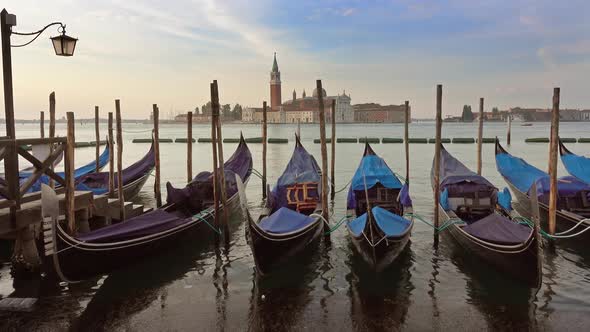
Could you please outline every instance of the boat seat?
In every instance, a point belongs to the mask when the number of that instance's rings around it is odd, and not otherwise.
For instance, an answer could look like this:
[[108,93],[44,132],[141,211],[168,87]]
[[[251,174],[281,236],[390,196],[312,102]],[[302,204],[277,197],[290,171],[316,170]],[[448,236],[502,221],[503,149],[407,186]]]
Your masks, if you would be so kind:
[[319,201],[319,197],[318,182],[306,182],[304,183],[297,183],[293,186],[287,187],[287,201],[288,207],[300,213],[313,212],[316,208]]

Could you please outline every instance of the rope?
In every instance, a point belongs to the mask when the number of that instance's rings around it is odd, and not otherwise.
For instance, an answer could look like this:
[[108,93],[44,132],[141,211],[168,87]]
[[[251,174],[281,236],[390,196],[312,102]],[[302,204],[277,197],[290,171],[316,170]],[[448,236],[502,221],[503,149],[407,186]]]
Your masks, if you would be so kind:
[[139,130],[135,131],[129,130],[122,130],[122,132],[127,133],[141,133],[150,132],[154,130],[152,129],[146,129],[144,130]]
[[331,228],[327,231],[325,232],[326,236],[328,234],[330,234],[338,229],[342,224],[350,218],[344,217],[340,220],[340,221],[336,223],[336,225]]
[[[539,227],[539,231],[545,238],[552,239],[566,239],[575,237],[582,234],[590,229],[590,226],[588,226],[584,229],[576,233],[568,235],[563,235],[570,232],[574,229],[578,227],[582,222],[589,221],[590,219],[586,218],[581,220],[575,225],[571,228],[565,231],[557,233],[554,236],[546,232]],[[521,216],[513,218],[516,219],[523,221],[518,223],[525,224],[534,229],[534,223],[530,220]]]
[[253,168],[252,169],[252,174],[253,174],[260,178],[261,180],[263,177],[260,172]]
[[195,215],[192,217],[198,219],[202,221],[207,225],[215,232],[219,235],[222,235],[222,233],[220,229],[217,229],[203,218],[199,216],[199,214]]
[[[349,185],[351,184],[352,178],[351,179],[344,187],[343,186],[340,190],[334,191],[334,195],[335,194],[339,193],[348,188]],[[329,180],[330,186],[332,183],[331,178],[330,180],[329,178],[330,182]],[[335,188],[330,188],[333,189]]]
[[442,224],[441,226],[437,227],[430,222],[426,220],[421,216],[417,214],[413,213],[406,213],[408,214],[404,214],[404,217],[408,216],[412,218],[414,218],[428,225],[434,229],[439,232],[443,231],[453,224],[462,224],[465,222],[464,221],[458,218],[451,218]]

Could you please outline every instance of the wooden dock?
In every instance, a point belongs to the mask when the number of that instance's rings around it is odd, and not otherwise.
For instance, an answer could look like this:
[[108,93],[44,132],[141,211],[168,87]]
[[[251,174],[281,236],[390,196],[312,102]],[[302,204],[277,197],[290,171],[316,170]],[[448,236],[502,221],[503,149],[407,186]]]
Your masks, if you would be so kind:
[[[120,206],[118,199],[109,198],[105,195],[94,196],[92,192],[88,191],[74,191],[74,203],[77,222],[83,222],[96,217],[102,218],[106,218],[108,222],[112,220],[119,220]],[[21,208],[16,211],[16,225],[12,225],[9,207],[0,209],[0,238],[7,239],[15,239],[18,230],[25,228],[30,225],[41,223],[41,204],[40,193],[35,193],[24,196],[21,202]],[[124,207],[127,219],[136,216],[145,212],[144,206],[130,202],[125,202]],[[66,215],[66,195],[62,188],[58,193],[61,215]]]

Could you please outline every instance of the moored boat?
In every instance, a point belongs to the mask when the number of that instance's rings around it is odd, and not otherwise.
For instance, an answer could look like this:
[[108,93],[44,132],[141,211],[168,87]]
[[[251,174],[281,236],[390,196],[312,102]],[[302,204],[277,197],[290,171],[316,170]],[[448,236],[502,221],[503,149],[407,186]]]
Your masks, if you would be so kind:
[[[528,217],[533,213],[531,209],[530,198],[533,194],[537,196],[539,203],[539,213],[542,227],[547,231],[548,227],[549,197],[550,185],[549,174],[529,164],[524,160],[510,154],[496,141],[495,155],[497,169],[509,186],[519,203],[517,207],[520,213]],[[582,181],[574,176],[564,176],[557,180],[557,187],[558,196],[556,214],[556,231],[563,235],[581,233],[570,238],[574,240],[586,243],[590,238],[590,231],[580,232],[590,226],[590,206],[588,202],[590,198],[590,184]],[[532,193],[534,184],[537,192]]]
[[293,154],[285,170],[278,180],[273,190],[268,193],[267,205],[256,221],[249,217],[249,227],[250,241],[257,270],[262,274],[270,273],[274,269],[314,247],[319,241],[323,228],[323,222],[321,218],[321,171],[314,157],[305,150],[297,135]]
[[357,251],[368,265],[376,271],[381,271],[390,265],[404,249],[408,243],[413,225],[413,218],[407,219],[403,217],[404,213],[412,213],[412,203],[409,193],[409,183],[402,184],[400,180],[388,166],[383,159],[376,155],[370,145],[366,143],[364,153],[360,163],[352,179],[348,194],[347,205],[347,217],[352,219],[346,226]]
[[[479,259],[484,260],[496,268],[514,277],[532,284],[537,284],[540,279],[538,247],[538,239],[533,229],[520,223],[520,215],[512,209],[510,192],[506,189],[500,192],[495,186],[482,176],[472,171],[449,153],[445,148],[441,146],[440,165],[440,188],[439,215],[442,222],[446,224],[451,235],[461,247],[467,251],[466,255],[475,255]],[[434,189],[434,167],[431,176],[432,184]]]
[[[155,167],[155,153],[153,141],[152,144],[146,155],[136,162],[122,170],[123,194],[125,200],[131,200],[139,193]],[[107,193],[109,189],[109,172],[100,172],[98,173],[91,173],[75,180],[76,190],[83,190],[92,191],[95,195],[99,195]],[[114,186],[115,190],[113,198],[118,197],[118,177],[114,176]]]
[[[68,234],[56,220],[58,211],[55,193],[47,186],[43,186],[43,215],[51,220],[44,222],[44,250],[46,261],[63,281],[71,282],[109,273],[114,270],[128,265],[175,244],[185,236],[205,236],[210,237],[214,234],[210,228],[215,214],[212,199],[212,172],[202,172],[184,188],[176,189],[167,183],[168,194],[167,202],[163,207],[136,217],[83,234],[75,235]],[[232,209],[240,205],[236,177],[246,183],[252,173],[252,155],[242,137],[236,151],[224,164],[228,197],[227,206],[220,205],[220,212],[226,209]]]
[[[590,183],[590,158],[572,153],[569,149],[568,150],[560,139],[559,141],[559,146],[560,158],[568,173],[573,176],[586,183]],[[588,205],[588,199],[586,198],[586,202]]]

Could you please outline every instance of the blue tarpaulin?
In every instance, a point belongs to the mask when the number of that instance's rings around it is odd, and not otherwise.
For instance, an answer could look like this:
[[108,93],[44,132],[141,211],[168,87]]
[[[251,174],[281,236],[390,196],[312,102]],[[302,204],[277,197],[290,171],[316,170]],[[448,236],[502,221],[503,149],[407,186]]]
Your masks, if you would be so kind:
[[511,211],[512,207],[511,203],[512,199],[511,194],[508,188],[504,188],[501,192],[499,192],[497,196],[498,204],[503,207],[506,211]]
[[[440,172],[439,176],[440,182],[440,188],[442,191],[446,187],[452,186],[460,190],[463,185],[470,184],[471,189],[484,188],[494,188],[496,187],[485,178],[472,171],[454,157],[443,147],[441,150],[440,161]],[[434,180],[434,160],[431,175],[431,180]],[[432,184],[434,188],[434,183],[432,183]],[[453,193],[456,190],[452,190]]]
[[277,234],[281,234],[293,232],[304,228],[313,223],[316,219],[284,207],[282,207],[269,216],[264,218],[259,222],[258,226],[266,232]]
[[[533,184],[535,183],[537,188],[537,196],[546,204],[550,187],[550,183],[549,175],[541,170],[529,164],[522,159],[513,156],[507,153],[500,153],[496,155],[496,162],[498,170],[502,176],[506,177],[510,182],[522,192],[526,193],[530,196]],[[566,176],[558,179],[558,194],[566,196],[574,195],[581,190],[590,191],[590,185],[572,176]]]
[[365,190],[365,180],[366,182],[366,188],[369,189],[379,183],[383,186],[390,189],[402,189],[402,182],[397,178],[382,158],[376,155],[366,155],[361,160],[361,162],[352,179],[351,186],[353,190]]
[[[104,167],[108,163],[109,159],[109,152],[108,143],[99,158],[99,169],[96,169],[96,161],[92,161],[85,165],[74,170],[74,179],[76,180],[86,175],[91,173],[98,172],[100,168]],[[50,178],[46,175],[42,175],[29,190],[29,192],[36,192],[41,190],[41,184],[49,184]],[[19,174],[21,185],[33,173],[21,173]],[[65,172],[56,172],[57,175],[65,179]]]
[[590,158],[573,154],[571,153],[561,155],[561,160],[569,174],[587,183],[590,183]]
[[[411,225],[411,221],[404,218],[378,206],[371,208],[371,213],[376,222],[376,224],[383,233],[389,237],[403,234]],[[359,236],[363,231],[365,227],[367,219],[367,214],[365,213],[349,222],[348,227],[355,236]]]
[[538,179],[549,176],[545,172],[529,164],[521,158],[515,157],[507,153],[500,153],[496,155],[496,162],[497,168],[501,175],[508,179],[510,183],[511,183],[522,192],[528,192],[529,189]]

